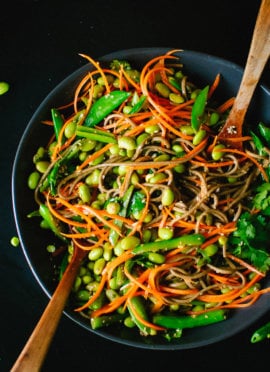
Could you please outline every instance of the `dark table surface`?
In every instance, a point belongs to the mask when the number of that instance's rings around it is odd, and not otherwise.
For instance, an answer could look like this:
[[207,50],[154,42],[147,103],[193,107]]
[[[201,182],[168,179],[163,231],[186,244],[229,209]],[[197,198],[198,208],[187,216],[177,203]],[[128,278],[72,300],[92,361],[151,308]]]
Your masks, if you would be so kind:
[[[11,172],[17,146],[25,128],[37,107],[51,90],[64,78],[85,63],[77,54],[84,53],[96,58],[121,49],[144,47],[168,47],[194,50],[219,56],[244,66],[260,0],[246,1],[182,1],[168,0],[161,2],[142,0],[132,1],[114,0],[53,0],[11,0],[5,3],[5,10],[0,13],[0,80],[9,81],[10,89],[8,93],[0,97],[0,123],[1,127],[0,168],[0,301],[0,371],[6,371],[10,369],[33,329],[47,303],[48,299],[33,277],[20,247],[13,247],[10,243],[10,238],[17,234],[13,217],[11,191]],[[258,344],[250,344],[250,337],[255,329],[270,319],[266,313],[256,324],[236,335],[216,344],[190,350],[176,351],[151,351],[120,345],[98,337],[85,330],[81,329],[65,316],[61,320],[43,367],[43,371],[87,371],[116,369],[126,371],[131,368],[142,371],[178,368],[193,371],[197,369],[211,371],[223,367],[237,370],[246,368],[259,370],[268,366],[270,345],[268,340]],[[263,75],[263,81],[270,87],[269,64]]]

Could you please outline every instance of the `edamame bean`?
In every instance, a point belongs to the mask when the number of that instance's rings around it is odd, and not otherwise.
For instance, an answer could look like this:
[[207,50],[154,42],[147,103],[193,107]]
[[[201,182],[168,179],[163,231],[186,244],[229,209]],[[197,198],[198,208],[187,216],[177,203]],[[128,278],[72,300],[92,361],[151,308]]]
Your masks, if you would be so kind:
[[95,275],[100,275],[102,272],[106,264],[106,262],[104,258],[102,257],[100,258],[95,261],[93,271]]
[[211,154],[212,158],[212,159],[216,161],[221,159],[224,154],[224,152],[220,151],[225,148],[225,145],[221,144],[219,144],[215,146],[214,147]]
[[169,96],[170,101],[176,104],[180,104],[184,102],[185,100],[183,96],[179,94],[174,93],[170,93]]
[[[114,76],[109,74],[106,74],[105,77],[108,83],[108,84],[112,84],[114,81]],[[101,76],[97,79],[97,83],[101,86],[104,86],[105,84],[104,78]]]
[[90,296],[89,291],[85,290],[81,290],[77,292],[76,297],[79,301],[85,302],[89,300]]
[[137,146],[136,143],[135,139],[132,137],[123,136],[118,139],[118,144],[119,148],[122,148],[128,150],[135,150]]
[[164,189],[163,189],[161,197],[161,202],[163,206],[170,206],[174,201],[174,193],[171,188],[166,188]]
[[83,183],[83,184],[80,185],[78,189],[79,196],[83,202],[84,203],[89,203],[91,199],[90,189],[89,189],[88,185]]
[[157,264],[161,264],[165,262],[165,257],[161,254],[154,252],[150,252],[148,256],[149,261],[151,261],[153,263]]
[[141,134],[136,138],[136,141],[138,146],[148,139],[149,138],[149,134],[145,132]]
[[103,85],[97,84],[94,86],[93,93],[93,98],[96,99],[102,96],[105,90],[105,87]]
[[45,173],[50,164],[49,161],[38,161],[36,164],[36,168],[38,172],[43,173]]
[[168,240],[172,238],[173,236],[173,229],[169,227],[162,227],[158,229],[158,237],[162,240]]
[[88,259],[91,261],[95,261],[103,256],[103,248],[101,247],[97,247],[99,248],[95,248],[90,251],[88,255]]
[[81,147],[81,151],[86,152],[88,152],[94,149],[96,145],[96,141],[91,139],[90,139],[87,138],[83,140]]
[[8,93],[9,88],[9,84],[6,82],[2,82],[4,81],[0,82],[0,95],[2,95],[6,93],[7,91]]
[[155,184],[160,182],[167,178],[167,175],[164,173],[156,173],[154,174],[149,176],[148,182],[152,184]]
[[209,257],[210,257],[217,253],[218,249],[218,246],[215,244],[211,244],[207,246],[204,249],[205,254]]
[[193,135],[194,133],[194,129],[189,125],[183,125],[180,127],[180,131],[184,134],[187,135]]
[[173,169],[176,173],[181,174],[185,172],[186,168],[185,164],[181,163],[177,165],[173,168]]
[[194,136],[192,141],[195,146],[201,143],[204,138],[205,138],[207,133],[206,130],[202,129],[200,129]]
[[170,91],[170,90],[165,84],[161,82],[157,82],[155,86],[155,88],[160,95],[165,98],[168,98],[171,92]]
[[94,169],[92,173],[85,179],[85,183],[90,186],[97,186],[99,183],[100,175],[101,171],[98,169]]
[[120,241],[121,248],[124,250],[133,249],[138,245],[140,244],[140,239],[138,237],[134,236],[128,236],[124,238]]
[[115,202],[111,201],[113,202],[109,202],[106,207],[106,211],[110,214],[118,214],[120,210],[121,207],[119,203]]
[[136,325],[131,316],[129,316],[125,318],[124,321],[124,325],[128,328],[134,328]]
[[31,173],[28,178],[28,187],[32,190],[34,190],[37,186],[40,179],[40,173],[37,171],[35,171]]
[[113,254],[113,250],[111,246],[105,246],[104,244],[103,255],[104,259],[108,262],[109,261],[112,259]]
[[51,253],[55,252],[56,248],[55,245],[51,244],[50,244],[46,247],[47,251],[47,252]]
[[151,135],[151,134],[158,133],[160,130],[159,126],[157,124],[155,125],[148,126],[145,128],[145,132]]
[[109,288],[107,289],[106,290],[106,296],[109,300],[111,302],[117,298],[119,297],[119,295],[116,290]]
[[37,151],[33,157],[33,163],[36,163],[41,160],[45,158],[46,156],[46,151],[44,147],[39,147]]
[[162,154],[157,156],[154,158],[155,163],[156,162],[161,161],[166,161],[170,160],[170,155],[166,154]]
[[19,238],[16,236],[15,236],[11,238],[10,241],[10,242],[13,247],[18,247],[20,243]]
[[73,291],[76,292],[78,291],[81,285],[81,279],[78,275],[75,279],[73,286]]
[[211,126],[217,124],[219,120],[219,116],[220,117],[218,113],[216,112],[212,112],[214,113],[211,113],[209,121],[209,125]]
[[64,134],[66,138],[70,138],[75,134],[77,125],[76,124],[76,123],[72,121],[68,124],[67,125],[64,130]]

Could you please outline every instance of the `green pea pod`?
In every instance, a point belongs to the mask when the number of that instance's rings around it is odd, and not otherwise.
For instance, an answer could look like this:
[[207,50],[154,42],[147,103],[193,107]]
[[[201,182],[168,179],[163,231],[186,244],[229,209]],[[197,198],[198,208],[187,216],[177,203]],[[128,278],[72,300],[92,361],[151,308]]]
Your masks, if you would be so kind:
[[194,245],[195,246],[200,245],[205,241],[205,237],[203,235],[199,234],[188,234],[178,237],[172,239],[156,241],[143,244],[141,244],[138,246],[133,250],[133,254],[141,254],[151,252],[155,252],[161,250],[165,250],[165,251],[173,249],[178,247],[187,245],[190,246]]
[[62,235],[58,225],[57,224],[56,220],[54,218],[49,209],[45,204],[41,204],[39,207],[39,213],[42,218],[46,221],[49,227],[53,232],[56,236],[57,236],[62,240],[66,241],[66,238]]
[[[67,164],[68,166],[69,161],[75,157],[78,153],[81,147],[81,141],[76,141],[73,145],[69,147],[63,155],[57,160],[52,168],[49,173],[41,190],[48,186],[49,186],[51,191],[52,195],[56,195],[57,189],[57,182],[59,178],[60,178],[62,173],[61,168],[65,167],[65,172],[69,170]],[[70,168],[72,172],[72,165]]]
[[101,122],[105,117],[118,107],[130,96],[130,92],[123,91],[119,90],[115,90],[101,97],[96,101],[95,101],[90,110],[85,120],[85,126],[90,127],[94,126]]
[[255,331],[251,337],[251,343],[256,343],[263,340],[267,338],[270,338],[270,322],[267,323]]
[[258,124],[258,128],[261,135],[266,142],[268,147],[269,145],[270,147],[270,127],[269,127],[265,125],[261,122]]
[[204,113],[208,95],[209,87],[210,86],[207,86],[203,89],[202,89],[196,98],[194,103],[192,107],[191,118],[191,124],[192,128],[197,132],[201,124],[201,117]]
[[51,114],[53,122],[54,132],[55,132],[56,140],[58,140],[59,134],[64,123],[64,122],[63,118],[61,114],[57,109],[53,108],[51,110]]
[[265,147],[263,143],[259,137],[252,131],[250,133],[252,137],[254,143],[257,150],[260,155],[264,155],[265,154],[264,147]]
[[91,140],[100,142],[105,143],[112,143],[116,144],[117,143],[117,139],[114,136],[107,134],[107,132],[99,130],[99,131],[95,129],[83,126],[79,126],[76,131],[76,135],[79,137],[87,138]]
[[[127,190],[124,195],[122,199],[122,207],[119,213],[120,216],[125,217],[127,216],[128,208],[131,198],[133,194],[134,189],[134,185],[131,185]],[[115,246],[117,242],[119,237],[119,233],[115,230],[111,229],[109,236],[109,240],[113,247]],[[116,220],[115,223],[117,226],[121,228],[123,224],[123,222],[119,220]]]
[[136,315],[137,314],[143,319],[147,321],[149,321],[147,313],[144,305],[144,301],[142,297],[140,296],[135,296],[130,299],[131,305],[128,305],[127,307],[131,317],[136,325],[140,330],[141,333],[146,336],[152,334],[153,330],[151,327],[148,327],[141,322]]
[[172,316],[168,315],[164,315],[158,314],[153,317],[153,323],[170,329],[179,329],[192,328],[196,327],[209,325],[215,323],[220,322],[226,319],[226,311],[223,309],[219,309],[217,310],[213,310],[206,313],[199,314],[195,316],[195,315]]
[[119,323],[124,319],[125,315],[123,314],[111,314],[109,315],[104,315],[99,317],[91,318],[90,320],[92,329],[97,329],[115,324],[115,323]]
[[128,113],[130,114],[134,114],[140,111],[144,104],[146,99],[146,98],[147,97],[142,95],[138,101],[132,108],[130,112]]

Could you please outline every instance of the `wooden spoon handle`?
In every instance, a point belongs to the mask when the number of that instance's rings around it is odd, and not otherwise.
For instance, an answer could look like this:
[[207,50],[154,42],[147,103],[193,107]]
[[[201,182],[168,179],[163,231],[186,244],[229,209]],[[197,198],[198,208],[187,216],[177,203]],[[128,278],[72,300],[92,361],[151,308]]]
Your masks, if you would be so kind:
[[240,86],[239,91],[239,95],[236,100],[236,105],[238,110],[246,110],[250,101],[256,86],[254,83],[258,82],[260,78],[270,54],[270,0],[262,0],[255,26],[246,66]]
[[[238,92],[232,108],[227,119],[225,124],[219,134],[219,138],[222,138],[228,141],[230,137],[241,137],[242,133],[242,127],[246,113],[255,89],[263,71],[270,54],[270,0],[262,0],[256,22],[250,47],[246,65]],[[230,129],[234,127],[234,131]]]
[[68,297],[74,282],[79,266],[84,255],[83,251],[78,250],[78,254],[74,254],[74,258],[68,266],[51,299],[44,311],[41,317],[11,370],[11,372],[39,372],[41,367],[59,322]]

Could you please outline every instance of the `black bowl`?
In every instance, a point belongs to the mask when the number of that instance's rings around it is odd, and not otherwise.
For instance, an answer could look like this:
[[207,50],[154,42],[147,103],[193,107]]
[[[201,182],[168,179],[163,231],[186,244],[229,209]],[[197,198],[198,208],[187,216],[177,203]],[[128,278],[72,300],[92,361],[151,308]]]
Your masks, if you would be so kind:
[[[45,126],[40,125],[41,121],[49,118],[51,107],[65,104],[72,99],[76,85],[91,67],[87,63],[69,76],[54,89],[44,100],[34,114],[23,135],[19,144],[13,167],[12,188],[14,215],[19,237],[24,254],[34,276],[48,297],[51,296],[57,284],[54,279],[54,263],[50,259],[45,247],[47,242],[51,242],[50,232],[41,230],[38,219],[29,219],[27,215],[37,208],[33,198],[33,192],[27,187],[27,179],[33,168],[32,158],[38,146],[47,144],[51,131]],[[114,327],[95,331],[91,329],[89,321],[83,318],[67,305],[64,314],[80,326],[97,335],[118,343],[140,348],[172,350],[189,349],[211,344],[218,342],[234,335],[249,326],[270,309],[270,303],[263,295],[252,307],[234,312],[226,321],[216,324],[189,330],[178,340],[168,342],[163,339],[155,338],[149,339],[138,334],[131,330]],[[180,55],[184,68],[190,79],[198,85],[210,84],[219,72],[222,76],[216,97],[222,102],[228,98],[235,95],[241,80],[243,69],[233,63],[210,55],[191,51],[182,51],[175,54]],[[251,104],[247,114],[247,121],[255,126],[260,121],[270,124],[270,90],[266,87],[260,84],[256,90]],[[140,48],[120,51],[102,57],[98,60],[104,63],[116,58],[129,60],[135,66],[140,68],[151,58],[165,53],[171,48]],[[265,285],[270,285],[270,279],[267,279]]]

